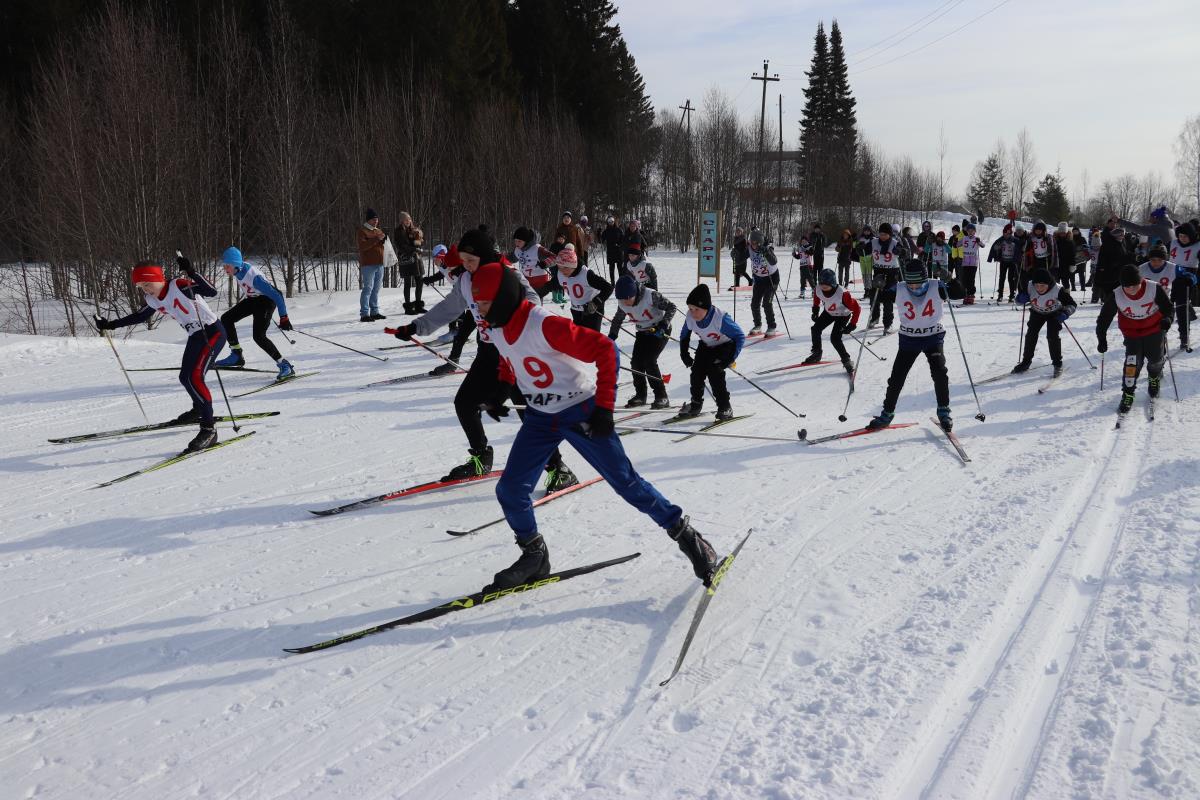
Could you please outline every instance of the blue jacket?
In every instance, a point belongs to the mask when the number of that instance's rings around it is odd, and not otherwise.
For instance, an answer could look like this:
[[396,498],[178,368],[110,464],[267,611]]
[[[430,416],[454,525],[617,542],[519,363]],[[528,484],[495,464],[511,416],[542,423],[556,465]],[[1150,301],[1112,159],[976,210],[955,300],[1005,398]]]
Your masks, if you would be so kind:
[[[721,333],[733,341],[735,345],[733,360],[736,360],[743,348],[745,341],[745,334],[741,327],[734,321],[730,315],[726,313],[721,328]],[[681,350],[687,351],[691,332],[686,324],[682,327],[680,338]],[[705,325],[711,322],[715,308],[710,308],[700,324]]]

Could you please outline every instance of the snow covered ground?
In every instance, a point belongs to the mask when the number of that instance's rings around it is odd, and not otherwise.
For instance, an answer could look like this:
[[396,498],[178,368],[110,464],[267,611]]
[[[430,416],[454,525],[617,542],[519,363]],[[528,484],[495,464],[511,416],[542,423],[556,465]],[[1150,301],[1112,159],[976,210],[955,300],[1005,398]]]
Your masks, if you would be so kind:
[[[753,527],[754,533],[714,601],[680,677],[662,689],[700,593],[685,561],[665,535],[599,484],[539,510],[556,569],[641,551],[641,559],[560,585],[306,656],[281,651],[410,613],[476,589],[517,553],[504,525],[460,540],[443,531],[499,516],[489,483],[323,519],[307,512],[438,477],[466,452],[450,403],[458,378],[363,389],[367,382],[430,369],[436,362],[421,350],[395,350],[381,363],[303,337],[283,350],[310,377],[236,401],[236,411],[280,410],[251,439],[107,489],[89,487],[179,450],[191,430],[58,446],[46,438],[142,422],[104,341],[10,336],[0,339],[0,402],[5,420],[0,466],[0,782],[4,798],[818,798],[1197,797],[1200,792],[1200,500],[1194,491],[1200,354],[1175,357],[1181,404],[1167,385],[1153,424],[1144,419],[1144,394],[1122,430],[1113,430],[1119,359],[1110,353],[1104,392],[1073,342],[1064,340],[1068,373],[1042,396],[1045,370],[979,387],[987,421],[979,423],[954,334],[946,340],[957,429],[974,462],[964,466],[929,420],[935,402],[923,361],[914,368],[896,416],[919,426],[825,445],[635,434],[624,440],[633,462],[724,551]],[[879,409],[896,337],[875,347],[887,364],[865,354],[847,425],[838,422],[848,382],[835,365],[755,378],[808,417],[800,421],[733,376],[734,410],[755,415],[725,432],[791,437],[803,425],[812,437],[861,425]],[[1020,312],[1005,305],[956,310],[975,378],[1006,371],[1015,362]],[[288,305],[297,326],[364,350],[397,342],[357,320],[355,295],[298,297]],[[792,335],[749,347],[738,363],[744,373],[801,360],[808,352],[808,301],[786,302]],[[181,351],[179,327],[170,322],[118,344],[127,367],[175,366]],[[134,378],[152,419],[166,419],[187,407],[172,372],[140,372]],[[665,290],[680,303],[694,280],[693,256],[654,255]],[[673,346],[662,357],[674,402],[685,399],[686,374]],[[1094,359],[1094,305],[1085,305],[1071,325]],[[487,421],[500,464],[518,425]],[[230,392],[252,388],[270,376],[227,375]],[[270,367],[245,331],[250,366]],[[396,322],[401,298],[392,290],[383,309]],[[568,448],[567,461],[585,477],[594,473]]]

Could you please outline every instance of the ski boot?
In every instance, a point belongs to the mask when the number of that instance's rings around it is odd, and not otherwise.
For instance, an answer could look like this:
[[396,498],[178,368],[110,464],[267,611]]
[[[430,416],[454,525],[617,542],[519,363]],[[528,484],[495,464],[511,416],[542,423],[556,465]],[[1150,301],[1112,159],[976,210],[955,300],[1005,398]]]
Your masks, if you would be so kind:
[[1053,378],[1057,378],[1061,376],[1063,372],[1064,368],[1061,362],[1053,363]]
[[285,359],[281,359],[278,363],[278,372],[276,380],[283,380],[295,377],[294,367]]
[[487,446],[480,450],[469,450],[469,457],[465,463],[455,467],[447,475],[442,477],[441,481],[461,480],[481,476],[491,471],[493,462],[493,450],[491,446]]
[[1015,365],[1010,374],[1018,374],[1023,373],[1029,370],[1031,366],[1031,361],[1023,360],[1016,365]]
[[371,316],[366,314],[360,316],[360,322],[371,322],[372,320]]
[[241,368],[245,366],[245,361],[240,346],[231,346],[231,352],[226,357],[215,362],[214,366],[219,368],[232,369]]
[[951,432],[953,428],[953,421],[951,415],[951,410],[949,406],[939,406],[936,413],[940,427],[947,433]]
[[194,408],[192,408],[179,415],[171,421],[171,424],[179,425],[188,424],[192,424],[200,422],[200,413]]
[[885,323],[884,329],[883,331],[883,335],[890,335],[892,329],[891,324]]
[[968,295],[964,300],[964,305],[975,305],[975,295]]
[[418,300],[413,302],[413,306],[415,314],[423,314],[426,312],[426,308],[425,304],[423,300]]
[[869,421],[865,428],[868,430],[879,430],[888,427],[892,422],[894,418],[894,413],[884,410],[880,414]]
[[414,306],[413,302],[408,301],[404,301],[403,306],[404,314],[410,316],[415,315]]
[[657,410],[666,409],[670,407],[670,402],[668,397],[665,393],[657,396],[651,404],[651,408]]
[[647,397],[643,394],[636,394],[630,398],[624,405],[625,408],[635,408],[647,405]]
[[218,439],[217,434],[214,427],[206,427],[202,426],[197,434],[189,443],[186,448],[185,452],[197,452],[208,448],[217,443]]
[[667,530],[668,534],[672,540],[676,541],[680,549],[690,560],[696,577],[700,579],[706,587],[710,586],[713,575],[718,565],[718,560],[712,546],[690,525],[689,517],[683,516],[676,524]]
[[1157,376],[1155,377],[1150,377],[1148,385],[1148,393],[1151,398],[1155,398],[1159,396],[1161,385],[1161,376]]
[[431,370],[428,374],[431,376],[442,376],[452,374],[457,370],[454,365],[447,362],[444,362]]
[[822,359],[822,355],[821,351],[814,351],[802,361],[802,365],[809,365],[819,363]]
[[370,314],[371,321],[375,321],[384,320],[388,318],[384,315],[377,311]]
[[758,335],[762,333],[762,329],[759,324],[755,324],[748,333],[747,335]]
[[542,536],[538,534],[531,539],[523,543],[518,540],[517,545],[523,554],[509,567],[495,574],[492,583],[484,587],[483,591],[485,595],[498,591],[529,583],[545,577],[550,573],[550,562],[547,548]]
[[1131,409],[1134,402],[1134,393],[1130,390],[1123,390],[1121,400],[1117,409],[1118,413],[1123,414],[1127,413]]
[[716,420],[721,421],[732,419],[734,415],[731,406],[727,405],[719,407],[715,415]]
[[777,327],[773,324],[769,324],[764,335],[769,336],[773,336],[777,334]]
[[689,418],[699,416],[702,410],[703,400],[698,401],[690,401],[683,404],[678,413],[678,417]]
[[545,491],[547,495],[566,489],[579,484],[577,476],[564,464],[560,462],[557,467],[551,467],[546,470],[547,479],[546,477]]
[[853,364],[851,360],[847,357],[842,359],[842,365],[847,374],[853,376],[855,369]]

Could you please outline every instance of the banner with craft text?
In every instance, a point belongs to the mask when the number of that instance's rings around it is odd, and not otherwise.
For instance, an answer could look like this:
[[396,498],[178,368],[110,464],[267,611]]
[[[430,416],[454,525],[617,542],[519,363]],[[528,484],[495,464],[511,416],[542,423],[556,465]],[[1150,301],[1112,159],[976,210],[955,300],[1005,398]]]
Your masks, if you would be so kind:
[[707,210],[701,212],[698,236],[698,279],[709,278],[716,279],[719,286],[720,268],[721,236],[721,220],[724,213],[720,210]]

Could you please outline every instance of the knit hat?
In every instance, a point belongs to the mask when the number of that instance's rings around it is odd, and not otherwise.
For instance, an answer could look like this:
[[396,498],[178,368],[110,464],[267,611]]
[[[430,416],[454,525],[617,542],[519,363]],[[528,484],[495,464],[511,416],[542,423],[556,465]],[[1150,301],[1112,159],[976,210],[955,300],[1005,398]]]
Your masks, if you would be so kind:
[[964,233],[968,231],[972,232],[976,231],[976,225],[973,223],[969,223],[965,225],[964,229]]
[[564,247],[558,254],[556,258],[556,263],[561,266],[569,265],[573,267],[578,265],[577,255],[573,244],[567,243]]
[[448,248],[443,244],[438,244],[434,246],[432,253],[432,257],[435,259],[446,256],[448,252]]
[[[755,229],[749,234],[749,243],[753,245],[763,245],[766,239],[765,235],[761,230]],[[806,236],[801,238],[807,238]]]
[[686,299],[686,303],[691,306],[695,306],[707,310],[712,309],[712,303],[710,291],[707,284],[701,283],[694,288],[689,294]]
[[164,272],[162,266],[152,261],[141,261],[131,269],[131,282],[135,284],[142,282],[165,282]]
[[1166,260],[1168,256],[1166,247],[1163,244],[1159,243],[1149,249],[1148,254],[1148,258],[1152,259],[1156,258]]
[[364,221],[369,221],[372,219],[378,218],[378,215],[374,209],[368,207],[364,213]]
[[1004,225],[1002,231],[1005,236],[1013,232],[1013,227],[1011,223]]
[[629,242],[626,246],[626,254],[633,254],[642,255],[642,245],[638,242]]
[[925,263],[919,259],[914,258],[907,261],[902,268],[902,278],[905,283],[922,283],[928,280],[929,276]]
[[1197,239],[1197,233],[1195,227],[1189,222],[1177,226],[1175,230],[1177,237],[1181,235],[1187,235],[1189,238],[1188,244],[1194,244]]
[[878,229],[877,234],[880,235],[886,234],[890,236],[892,235],[892,228],[890,224],[885,222],[880,224]]
[[585,226],[589,221],[587,215],[581,215],[580,219],[580,223]]
[[1038,219],[1033,226],[1032,230],[1035,232],[1039,230],[1045,232],[1047,227],[1044,221]]
[[526,226],[520,226],[514,230],[511,238],[515,240],[522,240],[527,246],[534,240],[535,236],[534,232]]
[[509,321],[523,299],[523,289],[516,272],[496,262],[492,262],[480,266],[471,277],[472,295],[475,302],[490,302],[491,306],[484,318],[492,327],[501,327]]
[[825,268],[818,273],[818,284],[822,285],[826,285],[837,288],[838,284],[837,276],[833,269]]
[[1055,282],[1049,271],[1044,268],[1033,270],[1031,277],[1031,283],[1038,284],[1053,285]]
[[1057,228],[1057,232],[1065,234],[1069,232],[1069,222],[1063,221],[1058,224]]
[[937,231],[935,238],[940,240],[944,240],[945,238],[945,232],[943,231]]
[[241,251],[237,248],[231,246],[224,251],[222,255],[222,263],[238,268],[244,266],[244,260]]
[[614,294],[618,300],[632,298],[636,296],[638,287],[637,282],[630,274],[623,274],[617,280],[615,285]]
[[562,213],[561,217],[570,217],[573,221],[574,219],[574,214],[570,210],[566,210]]
[[1127,287],[1138,286],[1141,282],[1142,278],[1136,265],[1130,264],[1126,264],[1121,268],[1120,275],[1120,280],[1121,286]]
[[465,231],[458,243],[458,252],[475,255],[485,262],[498,260],[498,254],[494,240],[486,231],[479,228],[473,228]]

